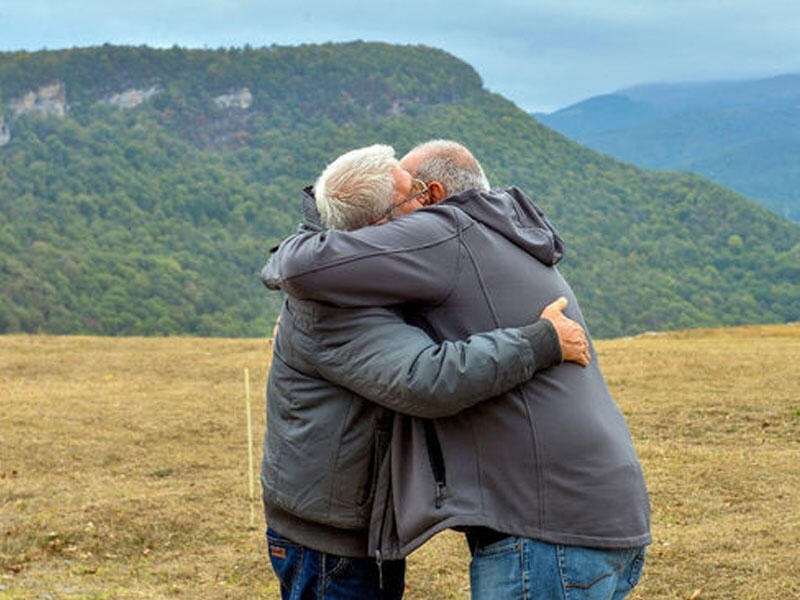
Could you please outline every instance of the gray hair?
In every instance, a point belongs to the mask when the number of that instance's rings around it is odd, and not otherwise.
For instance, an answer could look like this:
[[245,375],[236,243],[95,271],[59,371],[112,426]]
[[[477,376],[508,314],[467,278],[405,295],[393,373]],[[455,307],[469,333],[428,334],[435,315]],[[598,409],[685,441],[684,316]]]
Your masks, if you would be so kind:
[[317,208],[323,224],[332,229],[347,230],[354,230],[372,223],[389,210],[393,203],[396,185],[392,171],[399,163],[391,146],[377,144],[347,152],[329,164],[317,180],[314,187]]
[[423,158],[419,163],[413,176],[427,183],[437,181],[442,184],[447,195],[454,195],[473,189],[484,191],[490,191],[490,184],[481,166],[468,149],[459,143],[450,140],[436,139],[421,144],[412,149],[409,154],[419,152]]

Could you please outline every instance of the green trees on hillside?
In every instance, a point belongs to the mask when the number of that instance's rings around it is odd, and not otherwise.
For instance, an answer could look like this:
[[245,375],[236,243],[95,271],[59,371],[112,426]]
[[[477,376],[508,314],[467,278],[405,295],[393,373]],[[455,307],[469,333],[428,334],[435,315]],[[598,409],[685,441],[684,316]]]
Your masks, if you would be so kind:
[[270,210],[275,192],[243,177],[215,154],[205,154],[165,133],[156,123],[136,115],[126,115],[114,121],[90,120],[87,127],[69,119],[63,122],[36,119],[18,120],[14,142],[0,153],[0,186],[3,304],[0,308],[0,328],[4,331],[45,331],[57,333],[245,335],[267,327],[268,311],[254,311],[256,295],[263,302],[256,276],[270,246],[295,225],[297,215]]
[[[268,333],[281,301],[278,294],[265,292],[257,277],[270,247],[294,230],[300,217],[299,194],[339,152],[378,141],[393,144],[400,154],[431,137],[456,138],[474,150],[495,185],[517,185],[542,206],[567,241],[567,254],[561,266],[578,294],[594,334],[605,337],[649,330],[800,319],[800,230],[738,196],[696,177],[644,171],[593,153],[544,128],[507,101],[483,90],[474,69],[436,49],[358,43],[287,48],[199,50],[104,47],[53,52],[0,54],[0,92],[3,104],[55,79],[65,82],[70,110],[65,118],[8,115],[13,139],[0,150],[0,332],[95,333],[113,335],[203,335],[256,336]],[[135,108],[126,110],[96,102],[114,92],[157,85],[161,92]],[[214,97],[244,87],[252,92],[251,108],[218,107]]]

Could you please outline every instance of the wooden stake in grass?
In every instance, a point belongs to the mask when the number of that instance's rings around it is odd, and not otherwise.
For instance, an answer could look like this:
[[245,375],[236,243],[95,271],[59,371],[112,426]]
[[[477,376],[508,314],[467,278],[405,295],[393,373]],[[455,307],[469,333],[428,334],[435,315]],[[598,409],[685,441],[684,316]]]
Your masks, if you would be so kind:
[[251,403],[249,377],[249,369],[245,367],[244,372],[245,395],[246,401],[247,422],[248,444],[248,470],[249,488],[250,510],[250,527],[255,529],[255,504],[253,450],[253,436]]

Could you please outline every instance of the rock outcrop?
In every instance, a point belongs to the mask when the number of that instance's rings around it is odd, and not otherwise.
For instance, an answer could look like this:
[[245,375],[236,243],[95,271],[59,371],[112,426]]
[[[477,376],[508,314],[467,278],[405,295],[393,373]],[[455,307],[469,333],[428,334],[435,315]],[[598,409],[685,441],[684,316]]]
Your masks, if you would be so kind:
[[217,106],[221,108],[238,108],[244,110],[248,109],[252,104],[253,97],[248,88],[243,88],[237,92],[232,93],[215,97],[214,101]]
[[54,82],[56,83],[41,87],[37,90],[28,92],[22,97],[11,101],[10,106],[14,118],[27,114],[38,114],[47,117],[64,117],[67,111],[66,94],[66,88],[63,82]]
[[124,109],[132,109],[153,97],[161,91],[158,86],[153,86],[148,89],[131,89],[115,94],[108,96],[100,101],[99,103],[111,105]]

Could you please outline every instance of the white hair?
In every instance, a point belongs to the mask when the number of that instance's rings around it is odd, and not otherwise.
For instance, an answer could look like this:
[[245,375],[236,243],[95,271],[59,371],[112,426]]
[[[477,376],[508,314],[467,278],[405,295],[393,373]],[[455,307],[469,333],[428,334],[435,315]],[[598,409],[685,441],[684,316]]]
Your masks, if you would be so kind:
[[393,204],[396,185],[392,171],[399,163],[391,146],[378,144],[346,152],[329,164],[317,180],[314,189],[317,207],[323,224],[332,229],[347,230],[354,230],[372,223],[388,210]]
[[437,181],[442,184],[448,196],[457,194],[473,189],[484,191],[490,191],[490,184],[481,166],[468,149],[455,141],[440,139],[435,139],[419,145],[412,149],[409,154],[419,153],[423,157],[412,174],[426,183]]

